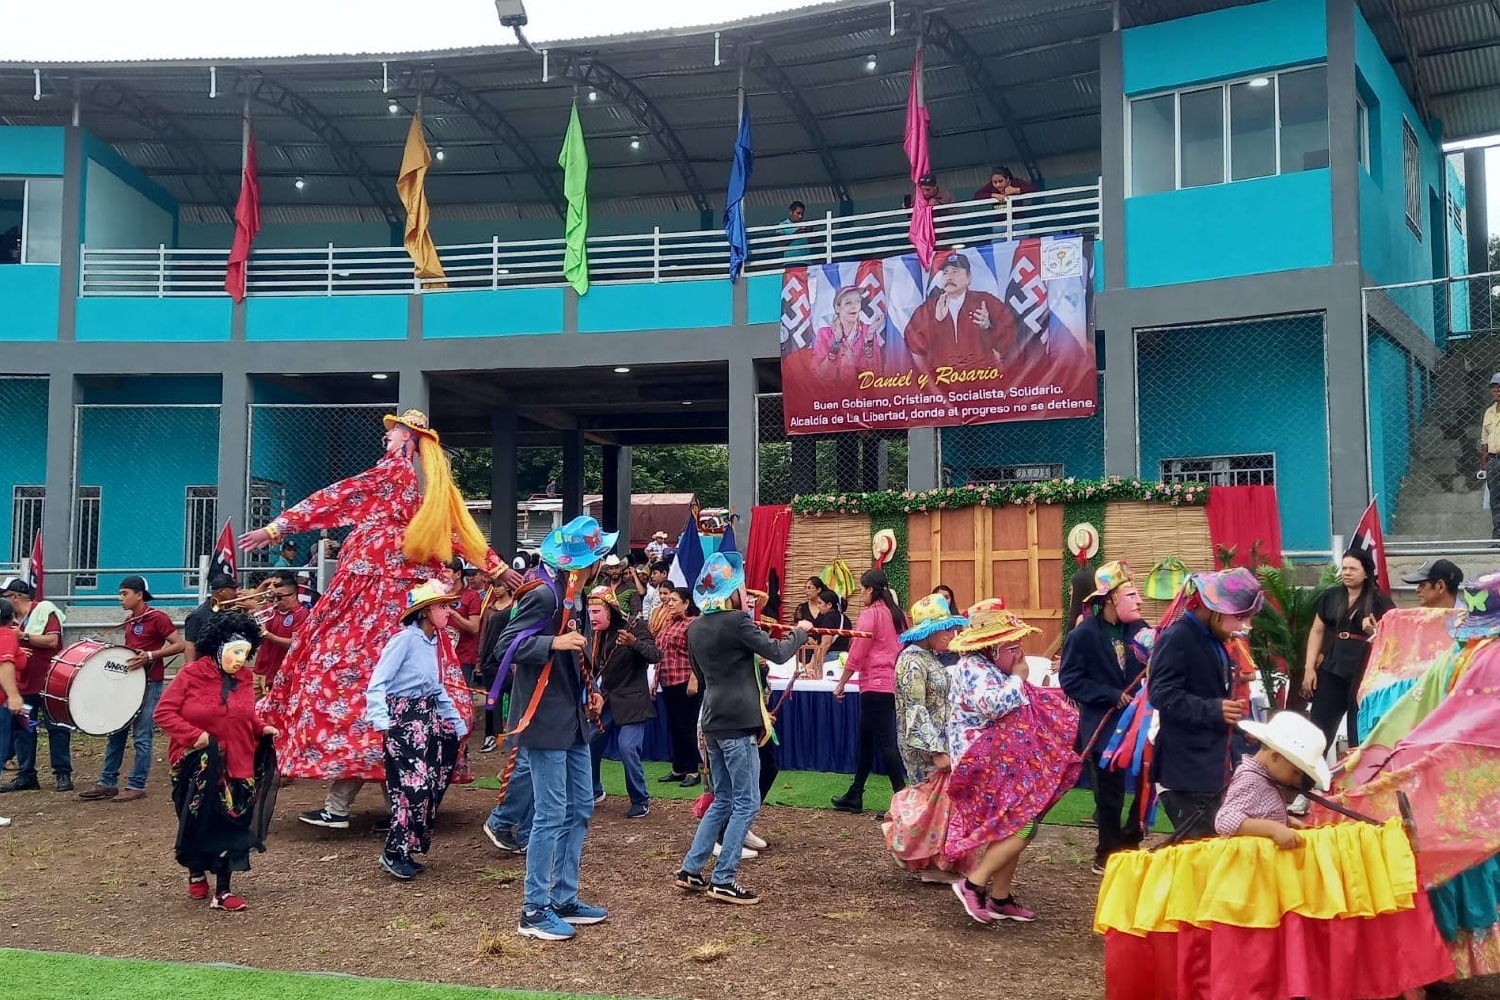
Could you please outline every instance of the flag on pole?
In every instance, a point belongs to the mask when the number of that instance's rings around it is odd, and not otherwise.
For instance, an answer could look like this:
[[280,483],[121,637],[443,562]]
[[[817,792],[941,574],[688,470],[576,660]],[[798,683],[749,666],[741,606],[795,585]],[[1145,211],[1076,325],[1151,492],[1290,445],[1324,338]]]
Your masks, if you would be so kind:
[[1379,511],[1377,501],[1373,498],[1361,517],[1349,546],[1350,551],[1363,551],[1369,554],[1376,568],[1378,588],[1385,594],[1390,595],[1390,583],[1385,556]]
[[238,579],[236,548],[236,542],[232,530],[232,519],[226,521],[216,543],[216,549],[211,560],[210,575],[222,573]]
[[21,568],[21,578],[31,587],[33,600],[40,602],[43,598],[44,567],[43,562],[42,533],[39,529],[35,534],[29,560]]
[[[445,278],[445,273],[430,234],[430,210],[425,191],[425,178],[432,159],[422,131],[420,112],[412,116],[396,187],[407,214],[404,235],[404,244],[414,263],[417,278]],[[428,283],[425,288],[446,288],[445,283]]]
[[930,268],[935,240],[932,208],[923,195],[917,182],[931,170],[928,135],[930,116],[923,97],[923,49],[918,47],[912,70],[905,124],[904,148],[910,164],[910,174],[914,187],[912,214],[908,236],[924,268]]
[[248,136],[241,190],[234,214],[235,232],[226,270],[225,289],[235,302],[241,302],[246,294],[246,271],[254,240],[260,226],[258,170],[253,131],[247,123]]
[[696,509],[688,513],[687,520],[676,547],[676,555],[669,573],[669,579],[674,586],[692,588],[703,568],[704,558],[702,545],[698,530]]
[[739,124],[723,219],[725,232],[730,246],[730,282],[736,281],[749,255],[743,201],[754,164],[754,158],[748,102],[742,99]]
[[588,226],[588,207],[587,192],[588,158],[576,98],[572,105],[569,121],[558,161],[564,172],[564,192],[567,203],[565,227],[565,277],[579,296],[587,293],[589,286],[588,259],[586,243]]

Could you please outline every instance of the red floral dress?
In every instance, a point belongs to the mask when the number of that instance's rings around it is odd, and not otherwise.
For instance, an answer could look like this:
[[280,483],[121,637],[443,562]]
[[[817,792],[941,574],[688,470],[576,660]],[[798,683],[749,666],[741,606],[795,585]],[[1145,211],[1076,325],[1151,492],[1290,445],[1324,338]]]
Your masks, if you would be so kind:
[[[365,692],[384,644],[399,628],[406,595],[417,583],[436,575],[441,565],[435,560],[416,564],[402,553],[405,530],[422,502],[416,475],[410,459],[390,453],[369,470],[324,488],[282,513],[274,522],[283,533],[298,533],[345,526],[353,527],[341,547],[334,578],[291,644],[260,710],[266,722],[281,731],[276,746],[281,773],[301,778],[384,780],[383,735],[365,721]],[[455,655],[440,656],[443,683],[472,731],[473,704]],[[455,781],[472,780],[462,762]]]

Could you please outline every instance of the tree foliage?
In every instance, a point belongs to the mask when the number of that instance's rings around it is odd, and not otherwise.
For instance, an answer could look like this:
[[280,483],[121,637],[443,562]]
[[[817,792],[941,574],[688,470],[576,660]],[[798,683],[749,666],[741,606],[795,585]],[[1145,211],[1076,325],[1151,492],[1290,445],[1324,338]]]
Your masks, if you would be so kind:
[[[728,448],[718,445],[641,446],[632,450],[632,492],[637,493],[694,493],[703,507],[728,506]],[[519,450],[517,467],[518,495],[523,498],[546,491],[550,482],[561,486],[563,471],[562,448],[524,448]],[[452,463],[456,481],[465,497],[472,499],[488,498],[491,492],[492,452],[488,449],[462,449],[456,453]],[[599,493],[603,487],[603,453],[601,447],[584,448],[584,492]]]

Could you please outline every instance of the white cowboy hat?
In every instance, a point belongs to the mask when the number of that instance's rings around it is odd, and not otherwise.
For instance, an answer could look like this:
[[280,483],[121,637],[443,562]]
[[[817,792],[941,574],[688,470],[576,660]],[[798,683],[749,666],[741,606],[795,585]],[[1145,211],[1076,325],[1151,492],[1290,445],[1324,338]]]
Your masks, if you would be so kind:
[[1331,782],[1331,772],[1325,760],[1326,741],[1320,729],[1304,716],[1292,711],[1281,711],[1272,717],[1268,723],[1240,721],[1239,728],[1262,745],[1278,753],[1311,778],[1319,790],[1327,790]]

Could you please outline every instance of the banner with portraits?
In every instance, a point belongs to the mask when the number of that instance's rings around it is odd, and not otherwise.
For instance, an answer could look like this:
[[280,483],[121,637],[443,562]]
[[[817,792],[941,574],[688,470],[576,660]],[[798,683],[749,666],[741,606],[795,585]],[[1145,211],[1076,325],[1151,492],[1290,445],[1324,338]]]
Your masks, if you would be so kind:
[[1093,307],[1093,240],[1071,236],[1030,238],[975,247],[938,250],[925,272],[914,253],[872,260],[790,267],[783,274],[781,330],[783,407],[788,434],[823,434],[862,429],[894,429],[1093,416],[1098,406]]

